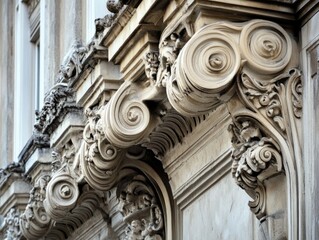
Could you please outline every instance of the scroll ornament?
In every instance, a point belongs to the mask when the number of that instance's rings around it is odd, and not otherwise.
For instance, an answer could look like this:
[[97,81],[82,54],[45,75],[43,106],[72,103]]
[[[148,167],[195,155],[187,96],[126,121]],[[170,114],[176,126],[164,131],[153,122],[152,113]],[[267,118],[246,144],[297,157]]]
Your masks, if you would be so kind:
[[172,106],[180,113],[187,116],[191,116],[203,114],[212,111],[221,104],[226,102],[231,98],[234,93],[234,81],[238,73],[242,71],[250,73],[262,78],[266,81],[275,76],[287,67],[291,61],[292,49],[292,41],[286,32],[278,25],[269,21],[259,20],[255,20],[250,22],[241,24],[219,23],[207,25],[195,33],[182,49],[173,65],[166,84],[167,96]]
[[40,177],[30,192],[30,198],[25,210],[20,219],[20,228],[23,235],[28,239],[38,239],[46,234],[52,226],[54,222],[46,212],[44,208],[43,202],[46,196],[46,188],[48,183],[50,179],[50,175],[45,175]]
[[158,203],[155,193],[144,177],[138,175],[129,181],[119,185],[118,194],[120,202],[119,208],[123,215],[125,222],[129,225],[126,229],[126,235],[125,239],[130,240],[144,239],[147,240],[162,240],[163,232],[163,216],[162,211]]
[[232,141],[234,149],[232,155],[233,162],[232,165],[232,174],[237,184],[247,192],[254,200],[248,204],[256,215],[260,220],[265,214],[265,191],[263,181],[280,173],[283,171],[283,164],[279,145],[271,138],[265,136],[257,126],[257,125],[250,120],[242,120],[230,125],[229,129],[232,134]]
[[66,169],[61,169],[53,175],[51,181],[47,184],[46,197],[44,201],[44,206],[46,211],[53,220],[58,220],[66,215],[69,211],[75,207],[78,198],[80,193],[77,182],[75,180]]
[[[121,86],[105,107],[102,113],[101,110],[101,126],[103,126],[103,132],[110,143],[119,148],[126,148],[140,143],[152,130],[151,123],[152,125],[152,117],[149,108],[145,103],[148,99],[147,91],[138,93],[137,86],[129,81],[125,81]],[[154,94],[157,94],[156,90]],[[148,97],[152,98],[153,96]]]
[[110,189],[116,180],[117,174],[119,170],[121,163],[123,157],[124,151],[116,147],[109,142],[105,136],[103,127],[102,123],[101,114],[104,110],[104,107],[97,109],[87,109],[86,114],[88,121],[84,129],[83,134],[83,141],[79,151],[76,157],[76,161],[80,164],[84,177],[86,181],[92,188],[103,191]]

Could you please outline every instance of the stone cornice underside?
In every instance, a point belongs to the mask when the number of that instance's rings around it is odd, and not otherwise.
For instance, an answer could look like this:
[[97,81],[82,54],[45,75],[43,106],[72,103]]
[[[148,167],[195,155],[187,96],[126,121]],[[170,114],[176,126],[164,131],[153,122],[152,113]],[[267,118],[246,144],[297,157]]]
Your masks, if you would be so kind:
[[[266,206],[264,181],[284,172],[289,175],[287,180],[292,187],[291,198],[298,199],[298,194],[303,190],[297,187],[303,184],[298,173],[290,173],[301,157],[301,148],[299,144],[301,108],[301,80],[298,65],[291,54],[296,51],[294,40],[284,29],[274,22],[262,20],[255,20],[243,23],[217,22],[196,28],[185,21],[174,28],[170,26],[163,33],[157,49],[148,52],[143,59],[145,66],[145,74],[134,79],[125,79],[116,91],[112,91],[109,98],[99,98],[96,103],[83,109],[75,103],[75,96],[81,82],[85,80],[96,66],[108,60],[107,53],[112,31],[120,32],[139,9],[125,6],[115,14],[96,21],[96,33],[88,47],[77,42],[64,61],[57,78],[57,87],[48,94],[45,108],[38,114],[37,133],[50,136],[68,112],[83,112],[87,121],[75,135],[70,136],[54,154],[53,173],[42,177],[34,186],[27,208],[20,222],[23,235],[30,238],[35,238],[48,234],[60,234],[59,224],[67,224],[74,230],[93,214],[95,208],[103,209],[103,194],[121,181],[123,162],[133,160],[139,161],[144,158],[144,148],[150,149],[158,159],[164,159],[166,154],[175,147],[218,107],[226,104],[233,120],[230,128],[233,135],[232,141],[234,145],[232,173],[237,183],[254,199],[249,206],[260,220],[267,215]],[[292,219],[298,219],[300,202],[291,202],[289,213]],[[161,209],[156,207],[158,203],[154,200],[148,207],[161,218]],[[142,231],[151,231],[162,235],[162,226],[155,230],[144,226]],[[121,54],[114,54],[114,61],[121,61]],[[291,230],[289,237],[295,238],[298,233]],[[151,191],[147,190],[150,197],[156,199]],[[152,224],[152,220],[146,219],[147,224]],[[128,222],[131,228],[134,223]],[[127,234],[133,234],[131,230]]]

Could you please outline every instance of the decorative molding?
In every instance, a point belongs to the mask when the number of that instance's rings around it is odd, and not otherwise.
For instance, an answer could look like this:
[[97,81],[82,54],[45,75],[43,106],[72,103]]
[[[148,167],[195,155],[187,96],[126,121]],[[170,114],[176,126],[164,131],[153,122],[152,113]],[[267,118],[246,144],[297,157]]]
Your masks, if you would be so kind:
[[[172,107],[183,116],[197,116],[211,111],[223,103],[228,103],[233,97],[236,92],[243,104],[240,111],[229,104],[229,109],[234,121],[231,129],[236,138],[233,155],[233,175],[239,185],[245,189],[254,200],[250,205],[259,219],[265,215],[265,189],[263,182],[266,173],[268,178],[282,171],[283,159],[288,157],[285,161],[294,162],[300,158],[300,147],[296,125],[301,116],[302,96],[302,87],[300,71],[296,69],[296,62],[292,54],[294,47],[293,40],[283,28],[273,22],[261,20],[254,20],[246,23],[234,24],[222,22],[208,25],[198,30],[177,54],[173,51],[168,51],[164,48],[166,40],[163,40],[160,50],[160,57],[172,53],[169,58],[160,58],[161,66],[166,65],[170,66],[170,71],[166,71],[165,76],[167,97]],[[282,153],[282,149],[289,149],[289,153]],[[274,136],[282,136],[283,139],[275,139]],[[276,171],[268,172],[276,166]],[[276,128],[276,135],[272,130]],[[255,134],[253,137],[248,134]],[[174,61],[166,61],[170,59]]]
[[118,185],[117,193],[120,203],[119,208],[123,215],[125,221],[128,225],[125,232],[125,239],[131,240],[139,239],[152,240],[150,239],[162,240],[164,235],[164,223],[163,214],[157,198],[154,191],[144,177],[140,175],[138,175],[128,180],[128,178]]
[[[226,103],[234,122],[230,128],[233,134],[233,164],[232,171],[236,182],[254,199],[249,205],[259,219],[267,215],[266,207],[267,189],[263,181],[283,172],[289,173],[294,162],[300,159],[300,147],[296,125],[296,121],[300,121],[302,101],[301,82],[300,74],[292,60],[293,44],[292,40],[285,30],[275,23],[262,20],[256,20],[245,23],[220,23],[210,24],[199,30],[187,41],[189,36],[174,32],[162,40],[159,47],[159,52],[148,52],[144,61],[146,75],[132,81],[127,79],[107,102],[102,101],[84,111],[88,120],[83,131],[83,140],[79,137],[66,143],[53,155],[55,159],[52,177],[48,184],[43,204],[46,214],[58,224],[51,232],[63,237],[63,224],[68,225],[73,231],[85,221],[85,214],[81,215],[82,207],[81,200],[85,191],[82,186],[90,193],[88,199],[96,197],[97,201],[93,204],[92,208],[101,203],[100,194],[117,184],[124,220],[128,225],[125,239],[162,239],[164,235],[163,215],[155,193],[145,179],[139,176],[119,183],[119,175],[124,159],[129,157],[128,151],[138,145],[151,149],[159,159],[177,144],[220,105]],[[107,19],[97,20],[95,39],[86,47],[77,42],[61,67],[57,82],[71,86],[97,63],[97,59],[103,58],[106,48],[99,49],[98,41],[104,41],[101,34],[107,27],[124,28],[119,25],[115,26]],[[75,104],[73,90],[64,86],[52,90],[46,99],[44,107],[37,115],[36,131],[50,135],[63,116],[66,109],[80,111]],[[292,202],[290,212],[298,212],[298,203]],[[299,181],[295,175],[289,175],[288,181]],[[108,5],[113,4],[124,4],[123,1],[108,1]],[[87,212],[92,211],[91,207],[86,207]],[[235,108],[230,101],[235,99]],[[299,197],[294,194],[291,199]]]
[[5,222],[6,231],[5,234],[5,240],[19,240],[21,236],[21,233],[19,225],[20,214],[18,210],[15,208],[11,208],[7,214],[4,220]]
[[81,165],[81,169],[85,179],[88,184],[95,189],[105,191],[111,188],[114,183],[122,161],[125,151],[116,147],[109,142],[106,137],[103,128],[101,113],[104,111],[104,107],[97,109],[87,109],[86,114],[88,121],[83,132],[83,139],[82,144],[76,158],[77,163]]
[[263,185],[263,181],[283,171],[283,166],[281,153],[279,144],[274,141],[274,139],[265,136],[257,126],[251,120],[243,120],[243,122],[235,122],[228,127],[232,134],[232,141],[234,149],[232,155],[233,162],[232,165],[232,175],[238,185],[242,188],[255,200],[248,204],[256,215],[259,220],[266,215],[265,208],[266,202],[265,189]]
[[50,175],[44,175],[39,178],[30,192],[30,198],[25,210],[20,219],[20,228],[23,236],[24,236],[28,239],[38,239],[46,234],[50,229],[54,223],[48,215],[44,208],[43,202],[46,196],[46,191],[47,185],[50,179]]
[[72,46],[69,52],[64,59],[59,71],[57,78],[57,82],[61,83],[64,82],[64,83],[70,81],[71,78],[77,78],[82,71],[83,67],[82,62],[86,53],[88,52],[88,48],[83,45],[80,41],[76,41]]
[[122,9],[124,5],[127,1],[128,0],[108,0],[106,4],[108,10],[113,13],[117,13]]
[[25,171],[24,165],[19,162],[18,163],[14,162],[15,163],[11,163],[5,168],[4,169],[0,168],[0,190],[3,185],[4,185],[11,175],[16,175],[21,178],[24,178],[24,169]]
[[161,122],[153,131],[148,137],[148,141],[142,144],[145,148],[152,150],[156,158],[161,159],[164,157],[165,153],[174,148],[177,144],[182,143],[184,137],[191,133],[201,122],[205,121],[207,115],[198,116],[192,117],[186,117],[180,114],[173,109],[169,109],[161,111]]
[[41,110],[36,112],[36,124],[34,125],[35,131],[44,134],[50,135],[54,130],[62,121],[64,117],[68,112],[73,111],[78,111],[81,109],[75,104],[74,93],[72,89],[58,83],[55,88],[51,90],[47,97],[46,96],[44,105]]
[[144,60],[145,66],[145,73],[147,78],[153,80],[153,81],[156,80],[159,66],[159,53],[154,51],[153,51],[146,53]]

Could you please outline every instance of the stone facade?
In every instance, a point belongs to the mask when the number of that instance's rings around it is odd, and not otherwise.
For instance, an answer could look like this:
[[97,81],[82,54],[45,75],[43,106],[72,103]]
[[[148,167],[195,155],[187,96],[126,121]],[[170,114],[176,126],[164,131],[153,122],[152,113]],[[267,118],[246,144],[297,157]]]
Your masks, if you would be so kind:
[[[317,154],[318,131],[317,96],[319,24],[319,2],[298,0],[251,1],[121,0],[101,1],[103,6],[102,17],[100,3],[85,0],[55,1],[17,1],[15,6],[9,1],[0,4],[1,30],[11,30],[12,34],[4,35],[1,47],[4,53],[1,62],[1,103],[4,107],[1,116],[2,159],[0,173],[0,239],[61,239],[194,240],[223,239],[298,240],[319,238],[318,213],[319,187],[317,183]],[[38,109],[30,107],[36,100],[38,93],[43,97]],[[30,93],[24,86],[36,86]],[[30,25],[27,32],[23,26],[26,22]],[[29,57],[40,61],[24,61]],[[28,74],[34,63],[37,67]],[[32,130],[27,124],[34,122]],[[39,78],[39,83],[30,81]]]

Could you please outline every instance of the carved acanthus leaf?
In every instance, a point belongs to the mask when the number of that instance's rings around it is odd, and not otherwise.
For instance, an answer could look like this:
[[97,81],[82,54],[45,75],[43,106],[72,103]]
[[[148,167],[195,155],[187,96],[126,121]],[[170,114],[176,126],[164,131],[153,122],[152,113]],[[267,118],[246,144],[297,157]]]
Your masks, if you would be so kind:
[[[244,72],[239,76],[238,83],[238,89],[247,106],[254,110],[259,112],[269,119],[278,130],[284,134],[286,134],[287,127],[289,127],[289,121],[288,108],[289,108],[287,100],[291,98],[293,106],[293,111],[296,117],[301,116],[301,89],[302,89],[300,77],[300,72],[296,69],[292,69],[287,73],[283,73],[272,79],[265,81],[249,76],[249,74]],[[287,88],[287,84],[291,84],[291,90]],[[291,97],[287,96],[292,93]]]
[[19,211],[15,208],[11,208],[7,214],[4,220],[5,222],[6,231],[5,234],[5,239],[3,240],[19,240],[21,236],[21,233],[19,223],[20,215]]
[[297,72],[297,75],[292,79],[291,84],[292,101],[293,107],[293,111],[296,118],[301,118],[302,114],[302,85],[301,76],[300,72]]
[[83,66],[81,61],[85,58],[84,57],[88,50],[88,48],[83,45],[80,41],[76,41],[72,46],[71,50],[69,52],[65,58],[60,68],[57,78],[57,82],[61,83],[65,83],[69,81],[73,78],[77,78],[82,71]]
[[102,123],[101,114],[104,110],[104,107],[97,109],[87,109],[86,114],[88,121],[84,129],[83,136],[83,140],[79,151],[76,156],[76,160],[81,166],[82,171],[85,179],[92,188],[105,191],[112,187],[116,179],[119,170],[121,165],[125,151],[118,148],[111,144],[106,138],[104,132]]
[[41,133],[50,135],[52,132],[63,119],[66,113],[72,111],[77,111],[80,109],[76,105],[72,89],[68,88],[63,85],[57,85],[57,87],[51,91],[45,99],[44,105],[41,110],[36,112],[36,123],[34,126],[35,130]]
[[151,51],[146,54],[144,59],[145,67],[145,71],[147,78],[152,80],[156,82],[158,70],[160,62],[159,61],[159,53],[157,52]]
[[[195,33],[183,48],[178,56],[170,53],[168,59],[173,59],[173,61],[168,61],[171,71],[167,71],[166,84],[167,96],[172,106],[180,113],[186,116],[190,116],[203,114],[213,110],[221,104],[228,101],[234,93],[234,87],[233,82],[240,70],[248,74],[253,74],[257,77],[263,76],[268,80],[287,67],[291,60],[292,48],[292,41],[286,32],[278,25],[269,21],[257,20],[241,24],[219,23],[207,25]],[[276,115],[275,119],[279,125],[282,125],[277,112],[276,102],[271,110]],[[164,47],[160,47],[160,55],[166,56],[168,51]],[[161,64],[165,64],[167,61],[161,58]]]
[[254,200],[254,201],[249,204],[254,207],[253,211],[259,219],[265,215],[264,208],[265,202],[265,196],[261,195],[266,191],[261,191],[264,189],[263,185],[263,181],[283,171],[283,166],[281,153],[279,145],[271,138],[265,136],[257,126],[250,120],[242,120],[241,122],[237,121],[233,124],[230,125],[229,129],[232,134],[232,141],[234,149],[232,155],[233,164],[232,165],[232,174],[237,184],[247,192]]
[[44,209],[43,202],[46,196],[46,188],[48,183],[50,179],[50,175],[45,175],[40,177],[30,192],[30,198],[25,211],[21,216],[20,223],[20,227],[23,235],[28,239],[38,239],[46,234],[50,229],[54,223]]

